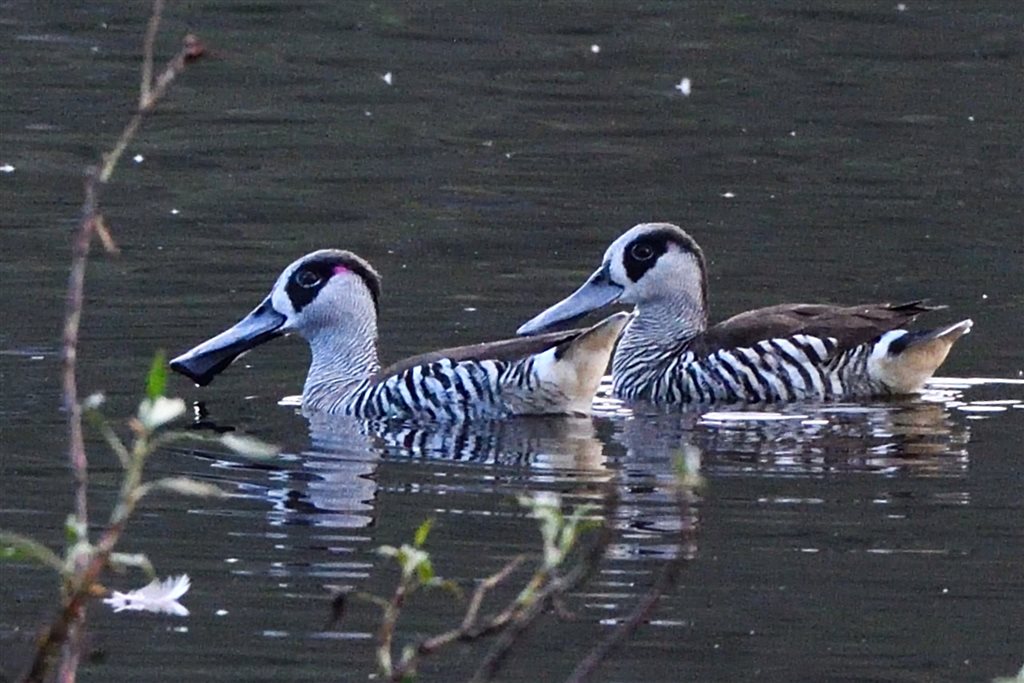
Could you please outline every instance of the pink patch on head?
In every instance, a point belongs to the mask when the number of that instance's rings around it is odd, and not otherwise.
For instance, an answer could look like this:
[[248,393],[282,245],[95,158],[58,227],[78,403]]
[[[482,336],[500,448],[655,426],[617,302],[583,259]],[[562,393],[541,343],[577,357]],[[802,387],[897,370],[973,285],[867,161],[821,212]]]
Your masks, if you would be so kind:
[[346,266],[339,264],[334,267],[333,272],[334,275],[337,275],[351,272]]

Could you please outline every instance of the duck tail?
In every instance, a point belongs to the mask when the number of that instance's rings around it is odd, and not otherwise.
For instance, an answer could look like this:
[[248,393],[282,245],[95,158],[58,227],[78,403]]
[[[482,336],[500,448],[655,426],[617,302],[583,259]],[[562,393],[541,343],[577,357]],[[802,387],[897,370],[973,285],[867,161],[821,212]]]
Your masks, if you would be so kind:
[[630,317],[630,313],[620,312],[605,319],[538,357],[536,368],[541,382],[553,384],[564,398],[566,414],[586,415],[590,413],[594,396],[606,371],[617,340]]
[[876,341],[868,362],[869,373],[872,378],[883,383],[892,394],[910,394],[920,392],[926,382],[943,363],[954,343],[971,330],[974,321],[965,319],[952,325],[938,329],[916,332],[909,332],[905,330],[894,330],[884,334]]

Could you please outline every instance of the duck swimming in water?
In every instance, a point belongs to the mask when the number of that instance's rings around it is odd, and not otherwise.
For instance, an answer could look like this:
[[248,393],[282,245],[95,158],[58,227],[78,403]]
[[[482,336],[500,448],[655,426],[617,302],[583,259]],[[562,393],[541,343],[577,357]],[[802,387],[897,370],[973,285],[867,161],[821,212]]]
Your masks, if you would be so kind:
[[919,302],[900,304],[877,303],[845,307],[816,304],[783,304],[745,312],[708,327],[707,270],[702,250],[686,232],[671,223],[646,223],[633,227],[614,241],[605,253],[601,266],[578,290],[521,326],[517,333],[528,336],[612,303],[635,305],[635,317],[627,324],[613,358],[613,392],[619,398],[661,403],[816,400],[836,400],[917,393],[945,359],[952,345],[972,328],[969,319],[939,329],[911,332],[900,328],[921,313],[936,309]]
[[381,280],[369,263],[349,251],[319,250],[296,260],[281,273],[267,298],[237,324],[170,361],[170,367],[204,386],[244,352],[271,339],[294,332],[306,339],[313,355],[302,395],[303,412],[353,415],[359,417],[454,421],[472,418],[495,418],[532,414],[589,414],[591,403],[628,314],[618,313],[589,328],[442,350],[408,359],[381,370],[377,353],[377,319]]

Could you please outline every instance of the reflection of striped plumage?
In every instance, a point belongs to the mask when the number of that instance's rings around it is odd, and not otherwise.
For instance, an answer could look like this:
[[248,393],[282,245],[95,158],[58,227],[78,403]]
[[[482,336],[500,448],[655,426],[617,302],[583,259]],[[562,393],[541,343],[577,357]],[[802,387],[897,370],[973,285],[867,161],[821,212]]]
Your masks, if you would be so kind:
[[785,304],[749,311],[709,327],[707,323],[707,275],[703,252],[691,237],[672,224],[641,224],[626,232],[607,249],[602,266],[578,291],[521,326],[520,333],[530,334],[612,302],[634,304],[636,312],[624,331],[613,360],[613,391],[619,398],[667,403],[756,401],[823,400],[916,393],[944,360],[953,343],[971,328],[969,319],[944,328],[917,333],[897,328],[932,308],[917,301],[900,305],[874,304],[846,307],[812,304]]
[[377,356],[377,307],[380,290],[380,279],[368,263],[350,252],[323,249],[295,261],[281,274],[268,297],[238,324],[171,361],[171,367],[201,384],[206,384],[244,351],[275,337],[295,331],[309,342],[312,358],[301,401],[305,412],[441,421],[529,414],[589,414],[593,396],[604,373],[615,342],[628,316],[621,312],[587,329],[555,333],[529,339],[513,339],[432,352],[380,369]]

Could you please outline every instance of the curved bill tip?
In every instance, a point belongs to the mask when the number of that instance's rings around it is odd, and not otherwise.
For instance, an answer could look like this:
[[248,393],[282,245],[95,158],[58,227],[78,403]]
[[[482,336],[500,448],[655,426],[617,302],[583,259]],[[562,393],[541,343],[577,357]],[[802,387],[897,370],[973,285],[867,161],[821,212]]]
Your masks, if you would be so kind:
[[526,336],[540,334],[561,323],[574,320],[594,310],[615,302],[623,294],[623,288],[608,279],[606,267],[594,273],[579,289],[568,297],[550,307],[519,327],[517,331],[518,335]]
[[241,355],[254,347],[282,334],[281,328],[286,321],[286,317],[275,310],[268,298],[248,315],[230,328],[171,360],[169,364],[171,369],[190,378],[194,382],[201,386],[207,385]]

